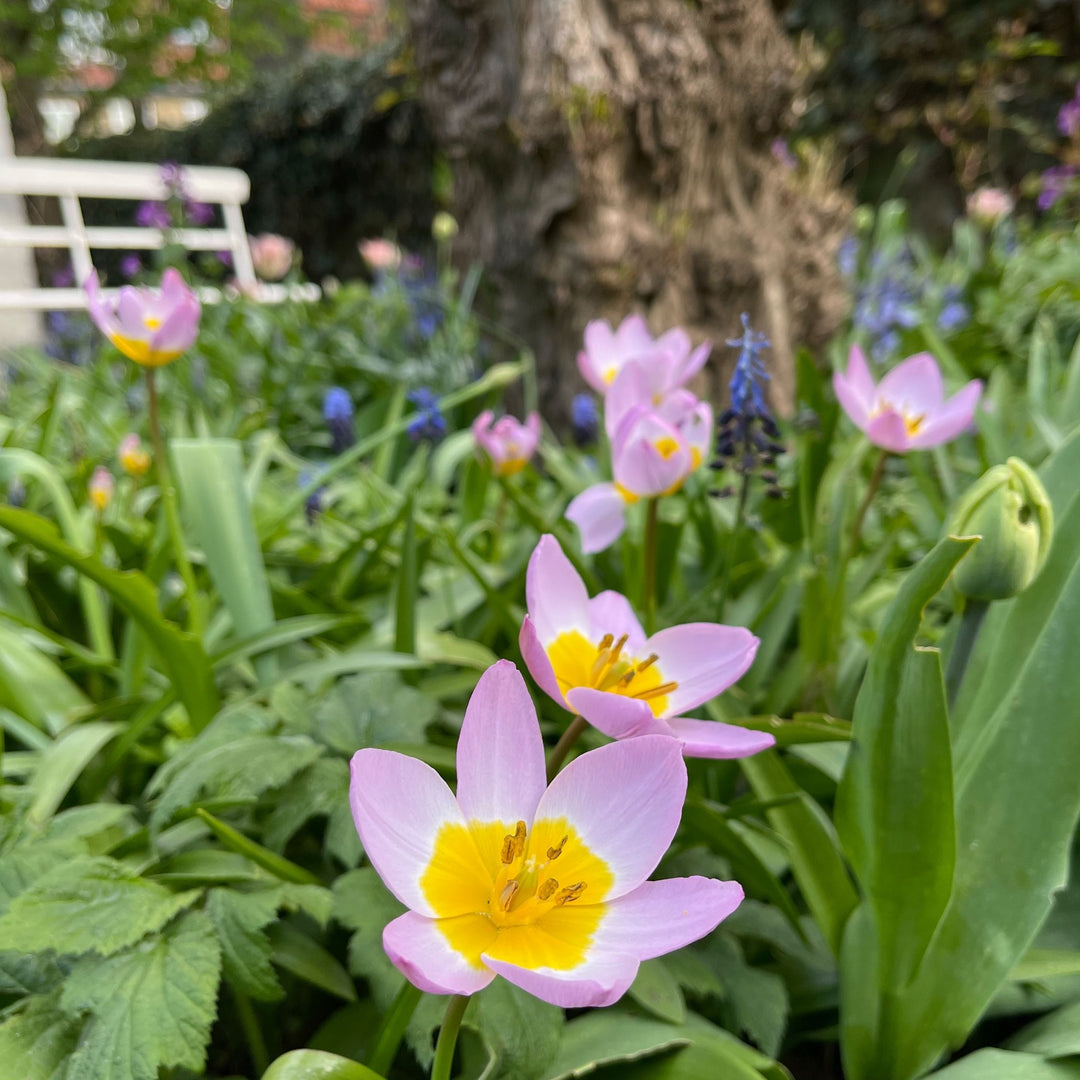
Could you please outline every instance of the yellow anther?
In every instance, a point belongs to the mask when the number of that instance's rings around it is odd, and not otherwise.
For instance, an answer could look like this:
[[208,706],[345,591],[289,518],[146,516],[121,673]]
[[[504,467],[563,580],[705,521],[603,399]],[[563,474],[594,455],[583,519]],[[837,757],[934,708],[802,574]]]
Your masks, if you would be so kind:
[[516,879],[512,879],[503,889],[500,894],[499,903],[503,911],[508,911],[513,900],[519,889],[519,884]]
[[603,653],[610,648],[614,640],[614,636],[609,633],[604,635],[598,647],[598,654]]
[[548,900],[559,888],[559,883],[555,878],[550,878],[541,884],[537,891],[538,898],[542,901]]
[[639,673],[644,671],[659,659],[658,654],[652,653],[648,658],[638,664],[636,670]]
[[505,835],[500,854],[501,862],[505,865],[509,865],[523,854],[526,840],[526,826],[524,821],[519,820],[516,824],[515,834]]
[[564,847],[568,840],[568,836],[564,835],[557,846],[548,848],[546,853],[548,860],[553,860],[558,858],[562,853]]
[[560,906],[578,899],[586,889],[586,883],[582,881],[563,889],[556,898],[556,904]]
[[635,669],[631,668],[621,676],[618,682],[618,686],[624,689],[630,685],[635,675]]
[[678,682],[670,681],[648,689],[639,691],[631,696],[641,700],[648,701],[668,694],[678,688]]

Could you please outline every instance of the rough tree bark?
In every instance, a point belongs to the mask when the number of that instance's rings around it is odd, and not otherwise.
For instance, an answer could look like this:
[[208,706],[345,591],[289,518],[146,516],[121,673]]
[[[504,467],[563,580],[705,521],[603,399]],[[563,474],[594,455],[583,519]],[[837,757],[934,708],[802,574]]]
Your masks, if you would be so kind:
[[[462,228],[460,255],[483,261],[497,297],[498,316],[527,340],[537,353],[543,403],[554,419],[583,385],[572,369],[586,321],[602,316],[616,321],[634,309],[645,313],[655,333],[677,323],[716,342],[739,333],[739,312],[746,310],[773,338],[774,402],[786,413],[793,401],[793,347],[820,344],[833,332],[845,308],[834,259],[849,209],[843,196],[776,162],[769,147],[786,126],[797,87],[795,55],[767,0],[406,0],[423,98],[438,141],[453,163],[455,208]],[[718,396],[724,362],[713,361],[711,391]]]

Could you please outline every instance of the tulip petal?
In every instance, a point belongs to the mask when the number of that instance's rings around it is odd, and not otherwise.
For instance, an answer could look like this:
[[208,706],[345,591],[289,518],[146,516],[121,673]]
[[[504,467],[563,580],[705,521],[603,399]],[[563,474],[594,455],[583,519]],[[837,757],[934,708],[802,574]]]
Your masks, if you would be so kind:
[[919,353],[905,359],[883,377],[877,391],[878,399],[900,412],[913,416],[925,416],[940,408],[945,393],[940,369],[934,357],[928,353]]
[[629,491],[639,496],[648,497],[664,494],[686,477],[691,470],[692,458],[689,448],[678,430],[653,413],[647,413],[638,417],[634,424],[622,426],[613,448],[613,469],[616,481]]
[[591,389],[603,396],[606,392],[608,387],[599,373],[599,371],[589,353],[583,350],[577,354],[577,364],[579,372]]
[[512,661],[502,660],[487,669],[480,678],[468,703],[457,746],[457,801],[463,815],[471,821],[531,822],[537,805],[546,787],[545,753],[536,712],[523,678]]
[[584,553],[591,554],[604,550],[617,540],[625,528],[625,501],[613,483],[600,483],[592,486],[574,498],[566,509],[565,516],[578,527],[581,537],[581,545]]
[[646,735],[604,746],[576,758],[556,776],[536,807],[535,823],[563,818],[574,827],[592,854],[606,863],[614,879],[606,901],[625,894],[645,880],[665,853],[679,825],[688,778],[678,742],[664,735]]
[[666,721],[656,717],[646,701],[591,688],[579,687],[567,692],[567,699],[572,708],[605,735],[615,739],[622,739],[654,734],[669,737],[673,737],[673,731]]
[[718,695],[736,682],[752,664],[760,640],[744,628],[707,623],[692,623],[672,627],[659,631],[646,642],[645,650],[658,654],[656,664],[664,682],[674,681],[679,685],[667,695],[666,715],[672,715],[693,708]]
[[869,422],[870,407],[842,373],[838,371],[833,374],[833,383],[834,391],[843,410],[858,428],[865,431]]
[[691,352],[689,356],[677,370],[675,374],[676,383],[683,385],[701,371],[710,356],[712,347],[711,342],[707,341]]
[[141,292],[132,286],[124,286],[119,292],[115,310],[118,333],[126,338],[139,341],[146,341],[152,336],[145,322],[146,306]]
[[912,448],[925,448],[941,444],[955,438],[972,426],[976,409],[981,397],[983,386],[980,380],[973,380],[945,402],[936,412],[931,414],[915,436],[911,440]]
[[630,361],[624,365],[606,391],[604,406],[604,422],[605,430],[610,439],[614,439],[621,422],[635,406],[651,404],[652,390],[647,372],[642,362]]
[[615,333],[614,338],[625,360],[643,352],[652,350],[655,344],[644,318],[638,314],[632,314],[625,317]]
[[720,759],[734,759],[747,757],[769,748],[775,744],[775,738],[770,734],[716,721],[674,717],[667,722],[675,737],[682,743],[684,756],[697,758]]
[[[432,916],[438,914],[421,888],[420,881],[431,862],[436,835],[444,824],[465,826],[465,820],[449,788],[436,771],[423,762],[399,753],[375,749],[361,749],[354,754],[351,763],[350,803],[355,824],[367,856],[390,891],[405,905],[422,914]],[[407,794],[407,807],[403,802]]]
[[609,1006],[623,996],[633,982],[639,966],[639,961],[629,954],[610,953],[594,955],[577,967],[564,972],[543,968],[531,970],[501,960],[484,953],[483,960],[493,970],[515,985],[543,1001],[565,1008]]
[[526,665],[534,680],[552,699],[565,708],[570,708],[564,699],[546,650],[540,641],[532,619],[526,614],[519,635],[519,646]]
[[476,968],[452,947],[438,928],[437,921],[412,912],[407,912],[385,926],[383,933],[383,946],[390,960],[414,986],[427,993],[468,995],[478,992],[494,980],[494,972],[485,968]]
[[589,618],[589,639],[598,642],[609,632],[616,640],[624,634],[628,637],[625,648],[627,654],[636,655],[642,651],[647,637],[628,599],[623,595],[612,590],[607,590],[588,600]]
[[119,331],[113,307],[101,293],[99,281],[96,270],[93,270],[86,281],[85,288],[87,295],[88,310],[96,326],[106,337],[110,338]]
[[587,634],[589,627],[589,597],[584,583],[554,536],[547,534],[541,537],[529,559],[526,577],[526,599],[527,609],[541,642],[548,643],[565,631],[574,629]]
[[606,906],[604,917],[593,942],[597,953],[628,953],[644,960],[666,954],[699,939],[709,933],[738,907],[745,895],[739,883],[694,876],[645,882],[637,889]]
[[860,401],[869,409],[876,395],[876,387],[869,367],[862,349],[859,345],[853,344],[849,351],[848,365],[845,379],[848,385]]
[[179,299],[176,306],[152,336],[151,348],[154,353],[162,354],[173,358],[188,349],[197,338],[201,313],[199,302],[194,296],[184,296]]
[[865,430],[869,441],[882,448],[897,453],[905,453],[911,449],[911,438],[908,432],[907,424],[903,416],[896,412],[888,410],[880,413],[871,420]]

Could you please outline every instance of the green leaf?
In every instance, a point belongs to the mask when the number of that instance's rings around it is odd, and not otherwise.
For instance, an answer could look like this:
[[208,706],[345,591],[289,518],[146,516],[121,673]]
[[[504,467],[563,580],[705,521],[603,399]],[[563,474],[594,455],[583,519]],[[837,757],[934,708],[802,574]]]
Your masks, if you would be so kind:
[[34,795],[26,816],[31,823],[43,823],[54,814],[81,773],[102,747],[120,731],[123,724],[99,721],[74,725],[64,730],[41,755],[29,788]]
[[691,1040],[685,1029],[659,1021],[645,1019],[609,1009],[589,1013],[566,1024],[558,1053],[544,1075],[544,1080],[573,1080],[587,1075],[606,1065],[629,1063],[689,1044]]
[[276,923],[268,933],[272,945],[274,962],[298,977],[348,1002],[353,1002],[357,1000],[355,987],[348,974],[333,956],[306,934],[287,923]]
[[1073,975],[1080,974],[1080,951],[1061,949],[1042,949],[1036,948],[1028,951],[1010,973],[1009,978],[1014,981],[1038,981],[1058,975]]
[[[267,632],[274,624],[273,606],[244,480],[243,462],[240,443],[225,439],[171,439],[170,446],[185,513],[193,525],[196,538],[203,550],[210,575],[230,615],[236,635],[247,638]],[[254,663],[262,681],[271,679],[278,673],[274,656],[262,655]]]
[[132,944],[163,925],[199,898],[199,890],[176,894],[158,884],[142,879],[122,864],[107,858],[80,857],[53,869],[13,899],[7,912],[0,918],[0,949],[36,952],[50,949],[61,954],[97,953],[106,957]]
[[740,946],[730,935],[720,932],[712,936],[703,948],[723,988],[725,1000],[731,1005],[738,1030],[746,1033],[766,1054],[774,1054],[778,1051],[786,1025],[788,1013],[788,998],[783,980],[779,975],[747,964]]
[[66,1080],[66,1060],[75,1048],[79,1036],[80,1024],[61,1011],[58,1004],[59,994],[30,997],[22,1010],[8,1017],[0,1026],[0,1058],[6,1074],[19,1080]]
[[354,974],[367,979],[373,996],[381,1011],[389,1009],[401,985],[401,975],[390,961],[382,947],[382,931],[389,922],[403,913],[405,909],[397,899],[390,894],[373,868],[365,867],[339,876],[332,885],[334,899],[333,918],[354,933],[349,944],[349,967]]
[[254,1000],[275,1001],[284,995],[271,963],[272,948],[263,928],[276,920],[281,899],[279,890],[272,889],[244,892],[226,888],[215,888],[208,892],[206,910],[213,921],[221,945],[224,979]]
[[956,564],[975,541],[949,538],[940,542],[909,574],[884,618],[855,707],[853,745],[837,796],[836,823],[867,901],[872,907],[881,943],[879,974],[882,991],[898,989],[911,977],[949,901],[956,847],[948,718],[938,651],[914,646],[924,607],[942,587]]
[[1038,1056],[995,1049],[983,1049],[968,1056],[931,1075],[934,1080],[1080,1080],[1080,1062],[1052,1062]]
[[544,1003],[502,979],[498,979],[476,995],[463,1024],[478,1032],[490,1049],[494,1058],[494,1076],[501,1080],[538,1080],[554,1059],[559,1046],[564,1023],[564,1015],[561,1009]]
[[352,1060],[320,1050],[293,1050],[275,1060],[263,1075],[262,1080],[382,1080],[379,1074]]
[[[269,848],[280,853],[296,832],[309,820],[316,817],[330,817],[342,805],[348,803],[349,772],[347,763],[341,759],[323,757],[317,759],[283,786],[277,794],[272,811],[264,826],[263,839]],[[355,850],[357,857],[360,851],[359,841],[357,837]]]
[[395,671],[372,671],[339,680],[316,708],[313,735],[343,755],[351,756],[358,748],[379,747],[392,743],[425,743],[425,729],[437,716],[438,706],[432,698],[403,683]]
[[666,964],[663,958],[658,957],[642,963],[635,979],[628,992],[631,998],[654,1015],[670,1023],[679,1024],[686,1019],[686,1005],[678,981]]
[[196,814],[230,850],[247,858],[273,875],[283,881],[315,886],[320,884],[319,879],[307,870],[264,847],[215,817],[201,807],[196,809]]
[[157,590],[145,576],[135,571],[118,571],[108,567],[94,556],[81,553],[63,540],[51,522],[27,511],[0,506],[0,527],[8,530],[23,540],[34,545],[99,585],[111,596],[116,605],[137,622],[160,656],[194,726],[199,729],[206,725],[217,710],[218,699],[210,661],[198,640],[162,617],[158,607]]
[[210,917],[200,912],[189,912],[167,929],[160,937],[108,958],[84,958],[75,964],[63,988],[61,1007],[70,1014],[90,1013],[69,1066],[66,1080],[156,1080],[161,1067],[187,1068],[201,1074],[215,1009],[221,963],[220,949]]
[[406,500],[404,519],[404,533],[401,543],[399,569],[395,589],[395,616],[394,647],[397,652],[412,654],[416,652],[416,616],[419,581],[419,560],[416,537],[413,500],[411,496]]
[[1007,1049],[1040,1054],[1050,1058],[1080,1055],[1080,1001],[1063,1007],[1041,1018],[1023,1029],[1011,1038],[1006,1045]]
[[740,761],[742,770],[757,798],[771,800],[788,795],[797,795],[796,801],[767,810],[766,819],[787,845],[793,874],[806,902],[834,955],[839,955],[843,929],[858,899],[838,847],[838,842],[829,820],[807,793],[794,780],[776,751],[766,751]]
[[91,702],[68,677],[56,663],[29,642],[25,633],[0,625],[0,705],[39,728],[52,734],[60,732],[71,723],[74,715],[88,708]]

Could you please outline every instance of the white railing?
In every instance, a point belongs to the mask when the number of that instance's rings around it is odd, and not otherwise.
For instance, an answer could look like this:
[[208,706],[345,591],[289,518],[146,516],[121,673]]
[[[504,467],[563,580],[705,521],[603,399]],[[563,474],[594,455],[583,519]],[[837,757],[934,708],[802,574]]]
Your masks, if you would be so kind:
[[[314,300],[321,294],[316,284],[286,285],[259,282],[255,275],[241,208],[251,195],[248,175],[238,169],[195,166],[183,166],[184,192],[193,200],[221,207],[224,227],[168,230],[141,226],[89,227],[84,222],[81,200],[87,198],[165,200],[171,195],[158,165],[7,157],[0,159],[0,194],[54,196],[59,200],[62,225],[0,225],[0,247],[66,248],[70,254],[76,288],[0,289],[0,309],[64,310],[86,308],[86,296],[82,287],[93,268],[91,250],[154,250],[175,242],[190,251],[229,251],[238,290],[267,303],[290,299]],[[226,294],[219,288],[203,286],[197,290],[202,301],[215,304]]]

